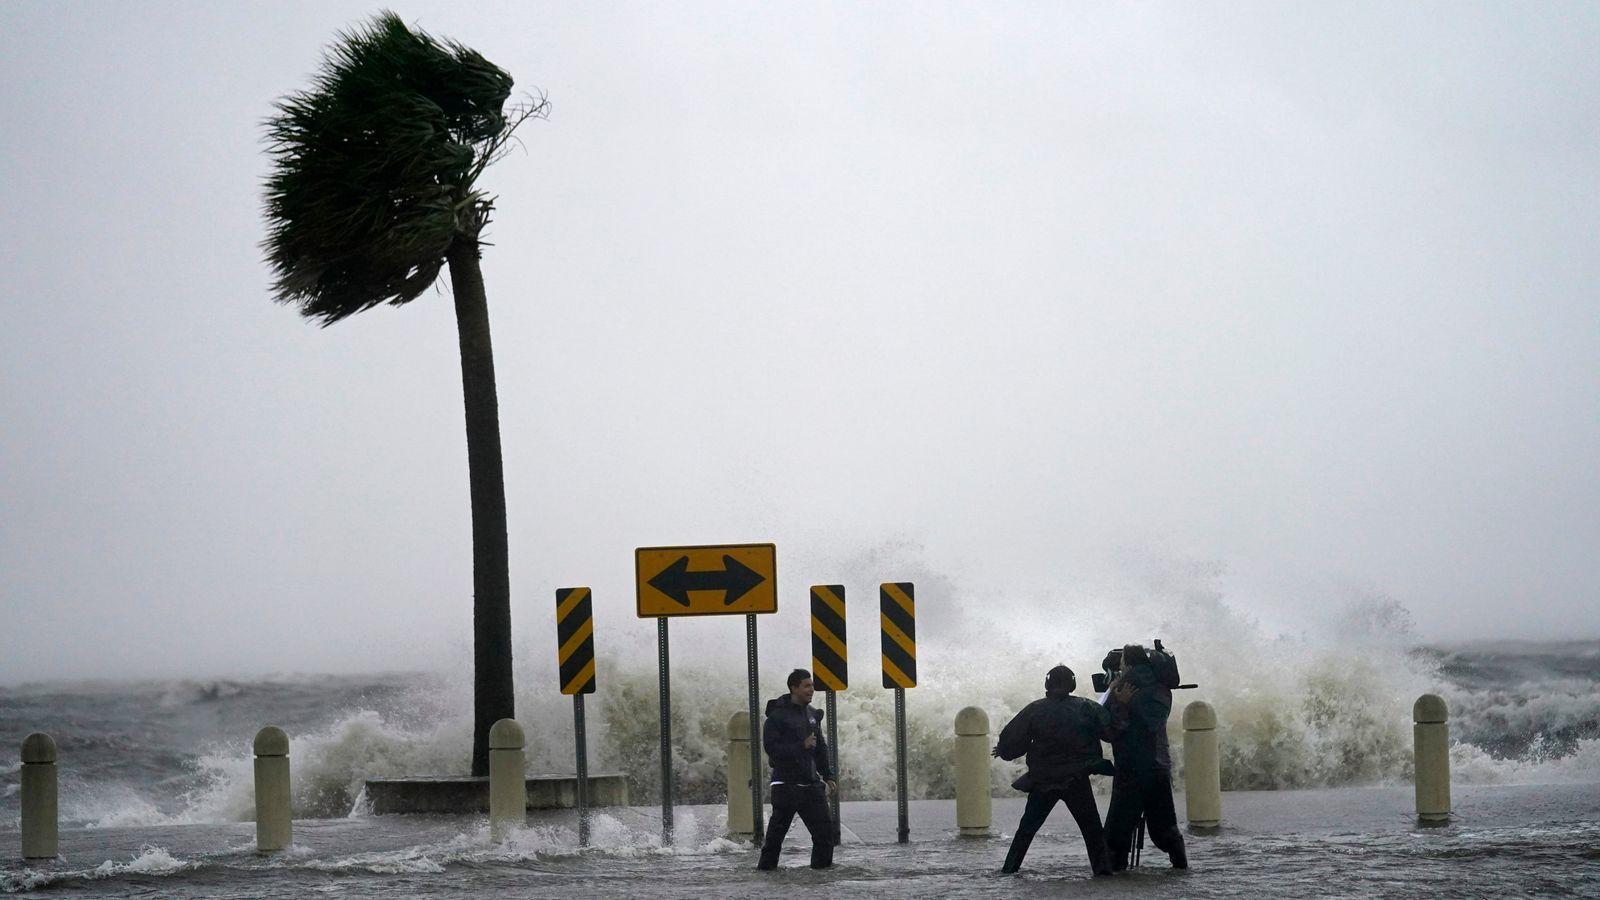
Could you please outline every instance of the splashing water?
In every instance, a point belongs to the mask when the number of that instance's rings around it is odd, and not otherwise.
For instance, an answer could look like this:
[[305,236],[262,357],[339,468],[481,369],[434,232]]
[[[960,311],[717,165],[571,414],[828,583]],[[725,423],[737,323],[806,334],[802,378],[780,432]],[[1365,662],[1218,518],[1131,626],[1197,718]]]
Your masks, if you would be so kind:
[[[878,686],[876,591],[861,588],[885,570],[917,584],[920,686],[907,692],[909,791],[913,798],[953,796],[952,723],[960,708],[977,705],[988,713],[993,733],[1042,691],[1043,672],[1059,661],[1077,670],[1082,694],[1106,648],[1161,636],[1197,690],[1178,692],[1171,724],[1175,764],[1181,767],[1180,707],[1201,698],[1217,708],[1224,789],[1268,789],[1400,782],[1411,776],[1411,704],[1424,691],[1439,692],[1452,708],[1453,770],[1463,782],[1600,780],[1600,645],[1577,642],[1543,658],[1544,649],[1420,651],[1403,607],[1359,593],[1321,633],[1276,637],[1224,601],[1216,568],[1169,566],[1132,590],[1014,589],[1002,603],[991,602],[920,562],[914,550],[892,547],[865,554],[842,567],[850,593],[851,688],[837,696],[842,793],[849,799],[888,799],[894,795],[893,693]],[[100,827],[240,821],[252,818],[251,736],[260,724],[272,721],[291,731],[294,810],[297,817],[362,816],[362,785],[368,777],[466,772],[471,726],[471,684],[438,676],[407,676],[85,687],[0,689],[0,722],[26,733],[65,709],[107,733],[86,736],[56,727],[63,753],[81,762],[63,773],[63,822]],[[673,672],[673,765],[679,803],[716,803],[724,800],[728,718],[748,704],[741,653],[685,659],[675,653]],[[658,701],[653,653],[601,652],[598,692],[587,701],[591,771],[624,771],[635,803],[650,805],[659,794]],[[551,653],[519,649],[517,714],[529,727],[528,772],[572,772],[570,700],[555,692]],[[810,658],[799,610],[763,623],[763,699],[780,693],[786,671]],[[0,821],[16,822],[15,766],[0,773]],[[993,788],[1002,796],[1019,771],[1014,763],[992,767]]]

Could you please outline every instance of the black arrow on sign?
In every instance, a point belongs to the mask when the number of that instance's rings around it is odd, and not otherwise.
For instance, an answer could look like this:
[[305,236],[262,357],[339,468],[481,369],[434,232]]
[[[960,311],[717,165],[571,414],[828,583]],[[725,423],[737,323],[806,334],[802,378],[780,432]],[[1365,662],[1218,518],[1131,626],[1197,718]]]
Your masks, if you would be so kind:
[[731,555],[723,555],[724,570],[689,572],[689,556],[683,556],[649,580],[648,584],[686,608],[690,606],[689,591],[725,590],[724,605],[731,605],[751,590],[765,581],[765,577],[741,563]]

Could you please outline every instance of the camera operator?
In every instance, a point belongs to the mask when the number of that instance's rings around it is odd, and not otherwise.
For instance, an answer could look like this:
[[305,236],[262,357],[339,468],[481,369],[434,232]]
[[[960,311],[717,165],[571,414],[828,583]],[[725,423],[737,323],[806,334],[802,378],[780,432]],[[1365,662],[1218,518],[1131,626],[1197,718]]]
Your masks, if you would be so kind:
[[1115,764],[1112,794],[1105,825],[1113,870],[1127,869],[1134,835],[1142,814],[1152,843],[1168,854],[1174,868],[1188,868],[1184,842],[1176,823],[1171,780],[1171,764],[1166,726],[1172,705],[1171,688],[1179,684],[1175,659],[1160,651],[1149,652],[1140,644],[1129,644],[1121,652],[1121,670],[1105,703],[1117,719],[1127,719],[1127,726],[1112,742]]

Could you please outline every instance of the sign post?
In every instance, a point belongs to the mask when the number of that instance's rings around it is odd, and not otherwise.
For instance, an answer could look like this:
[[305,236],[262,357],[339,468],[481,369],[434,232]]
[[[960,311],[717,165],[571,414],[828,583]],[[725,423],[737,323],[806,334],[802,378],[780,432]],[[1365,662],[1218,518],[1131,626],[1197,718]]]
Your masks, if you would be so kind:
[[777,612],[775,544],[746,544],[639,548],[635,550],[637,616],[657,619],[661,723],[663,838],[670,845],[673,836],[668,619],[675,616],[746,615],[752,768],[751,788],[755,839],[759,842],[765,829],[761,790],[759,695],[756,615]]
[[[825,713],[830,766],[835,774],[836,783],[840,776],[836,713],[836,692],[847,689],[848,678],[845,589],[842,585],[815,585],[810,589],[812,650],[812,669],[814,684],[825,691]],[[836,842],[842,832],[840,814],[840,793],[837,789],[831,793],[830,802]]]
[[748,709],[751,723],[749,747],[751,780],[750,785],[752,804],[752,841],[759,846],[764,841],[764,812],[761,800],[761,756],[762,744],[759,737],[758,713],[759,697],[758,678],[757,623],[756,614],[746,614],[748,689]]
[[660,746],[663,844],[669,847],[673,844],[674,825],[673,812],[673,778],[671,758],[670,686],[668,618],[658,617],[658,683],[660,710]]
[[588,784],[584,695],[595,691],[596,685],[591,590],[586,587],[557,589],[556,594],[556,612],[560,692],[573,696],[573,701],[579,841],[580,846],[588,846],[590,827],[588,805]]
[[880,586],[880,621],[882,633],[882,666],[883,686],[895,691],[896,762],[898,821],[898,843],[907,843],[909,839],[905,704],[905,689],[916,687],[916,660],[914,587],[912,583],[885,583]]

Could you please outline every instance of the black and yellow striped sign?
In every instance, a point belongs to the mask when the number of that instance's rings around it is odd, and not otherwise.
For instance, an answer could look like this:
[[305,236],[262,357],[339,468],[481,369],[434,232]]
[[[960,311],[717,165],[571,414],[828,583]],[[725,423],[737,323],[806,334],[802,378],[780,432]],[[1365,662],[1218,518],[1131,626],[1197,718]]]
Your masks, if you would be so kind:
[[557,589],[556,595],[556,612],[560,689],[563,694],[572,695],[595,692],[595,654],[594,649],[591,592],[587,587]]
[[841,691],[847,689],[848,679],[845,604],[845,588],[841,585],[815,585],[810,590],[811,604],[812,668],[815,688],[831,691]]
[[888,688],[911,688],[917,685],[916,661],[914,587],[912,583],[885,583],[880,586],[880,614],[882,638],[883,687]]

